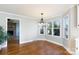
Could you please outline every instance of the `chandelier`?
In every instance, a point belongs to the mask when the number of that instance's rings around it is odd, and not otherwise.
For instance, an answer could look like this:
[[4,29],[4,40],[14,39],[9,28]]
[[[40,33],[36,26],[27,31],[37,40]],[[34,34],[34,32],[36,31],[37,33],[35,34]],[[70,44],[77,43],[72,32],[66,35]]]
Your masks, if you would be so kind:
[[41,13],[41,18],[39,23],[42,24],[44,24],[43,13]]

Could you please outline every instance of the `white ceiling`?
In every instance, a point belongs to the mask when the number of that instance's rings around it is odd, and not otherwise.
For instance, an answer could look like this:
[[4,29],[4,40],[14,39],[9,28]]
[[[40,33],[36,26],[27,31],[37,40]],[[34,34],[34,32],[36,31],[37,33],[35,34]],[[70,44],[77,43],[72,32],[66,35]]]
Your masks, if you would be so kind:
[[41,17],[40,13],[44,13],[44,16],[43,14],[44,18],[48,19],[49,18],[50,18],[61,15],[68,10],[70,10],[68,9],[72,7],[75,5],[67,4],[0,4],[0,11],[5,11],[6,12],[13,13],[17,14],[22,15],[33,17],[35,17],[39,19]]

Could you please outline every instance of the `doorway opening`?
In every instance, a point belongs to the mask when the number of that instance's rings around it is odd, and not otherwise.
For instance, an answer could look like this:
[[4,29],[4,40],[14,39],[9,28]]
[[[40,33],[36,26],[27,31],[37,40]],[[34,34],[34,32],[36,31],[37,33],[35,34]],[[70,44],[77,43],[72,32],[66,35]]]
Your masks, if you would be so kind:
[[7,32],[10,36],[11,37],[7,40],[7,44],[8,48],[14,46],[14,47],[18,45],[19,45],[19,20],[11,19],[7,19]]

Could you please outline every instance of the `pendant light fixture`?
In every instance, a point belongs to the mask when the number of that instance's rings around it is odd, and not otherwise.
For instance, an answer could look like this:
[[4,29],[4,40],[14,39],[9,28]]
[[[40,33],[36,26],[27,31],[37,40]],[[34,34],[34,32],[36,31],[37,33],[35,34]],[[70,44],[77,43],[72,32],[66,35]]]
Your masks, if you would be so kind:
[[40,24],[44,24],[43,15],[43,13],[41,13],[41,17]]

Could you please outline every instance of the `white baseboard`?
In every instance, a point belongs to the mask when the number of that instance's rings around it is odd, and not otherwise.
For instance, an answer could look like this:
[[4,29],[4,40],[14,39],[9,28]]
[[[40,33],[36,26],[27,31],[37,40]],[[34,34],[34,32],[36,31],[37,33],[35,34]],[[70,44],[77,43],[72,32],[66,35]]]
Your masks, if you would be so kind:
[[74,55],[75,52],[74,52],[63,46],[70,54]]
[[22,44],[34,41],[35,40],[31,40],[27,41],[21,41],[20,44]]
[[73,52],[67,48],[65,47],[64,46],[64,45],[57,42],[46,39],[46,41],[53,43],[54,43],[63,47],[71,54],[74,54],[74,52]]
[[22,44],[34,41],[39,40],[47,40],[45,39],[35,39],[33,40],[32,40],[20,42],[20,44]]
[[8,47],[7,46],[7,41],[2,44],[2,48]]
[[58,45],[63,46],[63,45],[57,42],[50,40],[46,39],[46,41],[53,43]]
[[8,45],[4,45],[3,47],[2,45],[2,48],[6,48],[7,46]]

